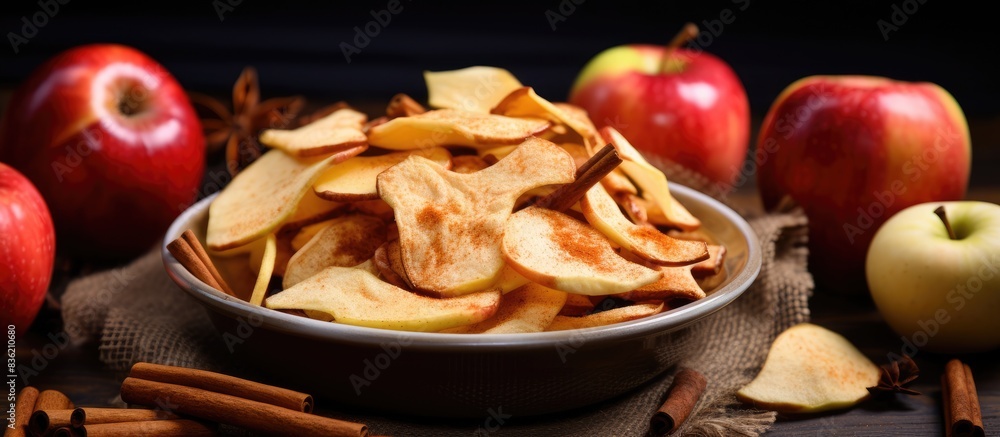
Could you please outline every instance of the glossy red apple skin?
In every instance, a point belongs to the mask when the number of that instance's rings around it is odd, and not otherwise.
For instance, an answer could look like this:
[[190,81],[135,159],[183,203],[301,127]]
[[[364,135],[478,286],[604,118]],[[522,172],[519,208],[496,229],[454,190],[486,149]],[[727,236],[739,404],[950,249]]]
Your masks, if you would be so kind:
[[2,326],[13,324],[18,332],[23,332],[35,318],[44,300],[51,279],[55,254],[55,232],[49,211],[42,197],[29,180],[12,168],[0,162],[0,318],[5,321]]
[[[50,207],[62,247],[79,256],[118,259],[133,256],[151,248],[175,217],[196,198],[204,167],[204,139],[199,121],[183,89],[161,65],[141,52],[126,46],[101,44],[77,47],[57,55],[36,70],[16,91],[5,111],[0,130],[0,159],[23,172],[41,192]],[[135,112],[125,116],[120,108],[123,103]]]
[[775,101],[764,120],[757,145],[759,158],[758,185],[765,207],[774,208],[786,194],[802,207],[809,218],[809,265],[820,287],[848,293],[862,293],[866,290],[864,271],[866,253],[877,228],[895,213],[910,206],[926,202],[960,200],[965,196],[970,172],[971,151],[967,122],[957,102],[944,90],[935,84],[900,82],[882,78],[858,76],[814,76],[793,83]]
[[663,158],[697,171],[727,191],[736,180],[748,150],[750,130],[749,104],[745,90],[736,74],[724,61],[706,52],[678,48],[671,56],[685,65],[679,72],[663,73],[657,71],[665,52],[665,47],[646,45],[625,46],[635,52],[634,67],[617,71],[589,73],[586,68],[571,92],[570,102],[584,108],[598,127],[613,125],[655,165]]

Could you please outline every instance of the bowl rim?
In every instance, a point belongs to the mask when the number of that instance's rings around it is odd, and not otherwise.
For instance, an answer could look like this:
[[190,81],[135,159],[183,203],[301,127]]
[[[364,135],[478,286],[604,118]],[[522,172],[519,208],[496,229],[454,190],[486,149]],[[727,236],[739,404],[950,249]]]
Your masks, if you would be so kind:
[[218,193],[213,194],[199,201],[182,212],[168,228],[161,246],[162,259],[168,276],[182,289],[211,310],[222,313],[232,318],[243,318],[259,326],[297,336],[331,342],[361,345],[376,348],[389,344],[399,344],[431,351],[457,352],[471,348],[481,351],[505,351],[564,346],[579,347],[583,342],[592,345],[675,331],[707,317],[729,304],[745,292],[758,276],[762,261],[762,255],[755,233],[743,217],[724,204],[698,191],[672,182],[671,193],[676,197],[692,199],[716,210],[735,226],[747,244],[747,260],[745,266],[723,286],[704,298],[680,307],[650,317],[599,327],[547,332],[507,334],[460,334],[401,331],[326,322],[255,306],[210,287],[195,277],[182,266],[167,249],[167,245],[181,234],[196,215],[207,209]]

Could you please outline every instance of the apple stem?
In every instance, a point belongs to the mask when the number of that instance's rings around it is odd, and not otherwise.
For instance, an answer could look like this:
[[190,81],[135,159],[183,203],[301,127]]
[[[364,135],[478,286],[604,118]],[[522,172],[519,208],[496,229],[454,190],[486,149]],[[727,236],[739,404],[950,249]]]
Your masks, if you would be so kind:
[[938,206],[933,212],[940,218],[944,225],[951,240],[957,240],[956,235],[947,218],[944,206]]
[[659,71],[661,74],[669,70],[668,64],[674,51],[695,37],[696,37],[699,31],[698,27],[693,23],[687,22],[682,28],[674,37],[666,47],[661,60]]

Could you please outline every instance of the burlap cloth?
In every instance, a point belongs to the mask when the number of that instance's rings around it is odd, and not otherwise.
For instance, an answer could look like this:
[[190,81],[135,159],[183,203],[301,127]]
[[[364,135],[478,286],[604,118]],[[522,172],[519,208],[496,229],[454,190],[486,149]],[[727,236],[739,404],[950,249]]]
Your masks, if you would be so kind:
[[[763,252],[763,262],[759,277],[745,294],[724,309],[692,327],[698,346],[694,355],[686,358],[681,364],[702,371],[709,381],[708,389],[678,434],[716,436],[759,435],[775,421],[776,413],[745,408],[735,399],[735,392],[753,378],[759,370],[776,335],[788,327],[809,320],[807,301],[814,285],[807,270],[806,217],[798,210],[789,212],[765,214],[742,211],[756,233]],[[231,369],[220,337],[208,319],[205,309],[184,293],[165,274],[158,248],[126,266],[80,278],[70,284],[62,299],[65,330],[76,343],[96,343],[101,361],[116,370],[124,370],[141,361],[225,371]],[[615,399],[572,412],[532,418],[512,418],[495,432],[502,435],[548,436],[555,435],[635,436],[647,434],[649,418],[662,402],[673,375],[673,369],[632,392]],[[366,422],[373,434],[442,436],[482,434],[482,419],[472,422],[445,420],[404,420],[380,416],[376,413],[336,412],[335,417]],[[712,187],[694,178],[673,174],[672,179],[711,193]]]

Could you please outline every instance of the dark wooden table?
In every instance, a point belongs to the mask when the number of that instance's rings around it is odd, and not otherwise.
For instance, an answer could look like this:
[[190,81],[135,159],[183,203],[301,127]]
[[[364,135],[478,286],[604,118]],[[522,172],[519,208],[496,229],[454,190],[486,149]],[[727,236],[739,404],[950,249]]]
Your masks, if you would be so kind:
[[[781,436],[834,435],[897,435],[901,436],[938,435],[943,433],[940,378],[945,362],[952,357],[920,352],[914,357],[921,370],[921,376],[912,387],[924,394],[920,396],[899,396],[895,402],[870,402],[846,411],[802,417],[780,417],[769,434]],[[45,389],[56,389],[64,392],[79,405],[112,405],[120,402],[117,398],[119,386],[123,376],[107,369],[99,362],[97,345],[67,346],[52,353],[50,334],[62,332],[58,312],[44,309],[33,327],[18,341],[16,350],[19,363],[25,363],[38,372],[29,379],[30,384]],[[848,297],[830,294],[820,286],[810,303],[813,322],[841,333],[876,363],[884,363],[889,352],[898,352],[903,348],[902,340],[885,325],[867,296]],[[971,366],[976,381],[988,435],[1000,435],[1000,350],[990,353],[959,357]],[[968,198],[1000,203],[1000,187],[971,189]],[[754,202],[749,196],[743,201]]]

